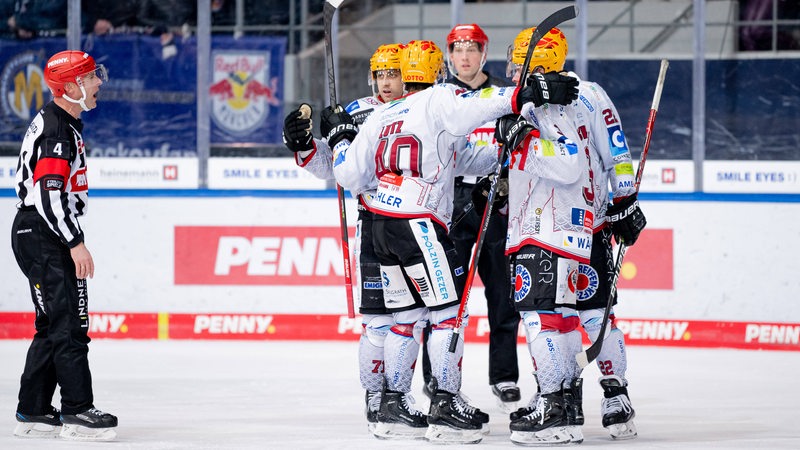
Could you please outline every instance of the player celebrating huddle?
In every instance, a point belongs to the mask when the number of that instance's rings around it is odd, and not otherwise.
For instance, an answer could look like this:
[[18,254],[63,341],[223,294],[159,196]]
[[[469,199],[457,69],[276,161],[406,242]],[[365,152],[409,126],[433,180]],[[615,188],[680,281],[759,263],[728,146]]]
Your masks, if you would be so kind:
[[[597,341],[613,275],[613,256],[611,242],[612,232],[618,242],[623,239],[627,245],[633,245],[647,222],[638,204],[634,182],[634,172],[628,147],[615,106],[606,93],[598,84],[586,81],[579,81],[579,101],[575,105],[580,137],[590,151],[595,198],[591,264],[581,264],[580,271],[590,281],[588,286],[578,293],[577,307],[582,324],[592,342]],[[601,408],[602,422],[614,439],[627,439],[637,436],[633,419],[635,414],[627,394],[627,359],[623,334],[616,326],[612,310],[610,321],[597,362],[598,367],[603,376],[598,380],[605,393]],[[535,49],[533,66],[540,71],[562,71],[568,51],[566,37],[555,28]],[[514,43],[511,64],[521,64],[534,28],[521,31]],[[608,203],[610,185],[614,204]]]
[[[359,342],[359,370],[361,385],[365,389],[366,415],[370,431],[381,437],[393,437],[402,431],[390,426],[382,426],[376,429],[383,385],[385,354],[395,355],[390,361],[402,360],[407,373],[402,377],[410,383],[418,349],[408,349],[398,345],[391,339],[387,342],[387,332],[394,324],[392,317],[385,307],[381,285],[380,266],[373,249],[372,228],[373,213],[366,209],[364,195],[372,195],[366,192],[358,197],[358,215],[354,253],[356,261],[356,295],[362,320],[362,332]],[[363,122],[374,109],[403,95],[403,83],[400,77],[400,44],[386,44],[379,47],[371,57],[369,83],[375,95],[355,100],[346,107],[358,124]],[[284,142],[295,154],[296,163],[318,177],[324,179],[333,179],[331,152],[326,141],[313,139],[311,132],[311,111],[309,106],[305,118],[300,109],[290,112],[286,117],[284,128]],[[423,423],[424,418],[421,414],[413,420]]]
[[[446,236],[452,217],[453,179],[456,174],[485,174],[492,170],[497,156],[494,151],[462,152],[467,134],[482,123],[519,109],[520,105],[542,98],[540,85],[514,89],[508,88],[481,91],[481,95],[457,96],[450,87],[432,86],[443,73],[443,57],[437,46],[432,41],[411,41],[403,51],[401,70],[409,95],[378,110],[363,124],[357,137],[339,130],[352,121],[347,113],[323,114],[323,125],[332,131],[327,140],[334,150],[334,172],[338,183],[356,193],[377,191],[370,206],[376,214],[373,229],[375,249],[380,261],[385,301],[397,324],[390,332],[409,339],[420,339],[414,331],[429,316],[433,328],[430,345],[432,372],[437,381],[437,388],[430,406],[426,436],[431,442],[476,443],[483,438],[482,428],[489,418],[465,402],[458,394],[461,384],[461,361],[463,354],[463,338],[461,333],[454,353],[449,353],[450,341],[464,284],[464,268],[456,262],[454,243]],[[387,364],[386,395],[399,387],[398,378],[390,373]],[[552,74],[544,83],[574,85],[574,79]],[[382,403],[380,419],[385,411]],[[412,414],[409,405],[402,405]]]

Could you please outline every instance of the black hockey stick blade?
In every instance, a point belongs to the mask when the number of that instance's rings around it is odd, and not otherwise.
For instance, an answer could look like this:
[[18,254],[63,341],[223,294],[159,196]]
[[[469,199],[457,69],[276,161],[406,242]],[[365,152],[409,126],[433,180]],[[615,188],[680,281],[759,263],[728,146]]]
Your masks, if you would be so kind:
[[333,16],[338,8],[345,0],[326,0],[323,8],[324,32],[327,68],[329,95],[329,100],[332,107],[337,104],[337,100],[335,84],[335,73],[332,40],[332,32],[331,27]]
[[529,45],[523,65],[520,80],[520,86],[524,86],[529,74],[529,70],[532,57],[535,48],[541,38],[552,29],[565,22],[573,19],[577,17],[578,11],[576,6],[572,5],[558,10],[540,22],[536,27],[529,42]]

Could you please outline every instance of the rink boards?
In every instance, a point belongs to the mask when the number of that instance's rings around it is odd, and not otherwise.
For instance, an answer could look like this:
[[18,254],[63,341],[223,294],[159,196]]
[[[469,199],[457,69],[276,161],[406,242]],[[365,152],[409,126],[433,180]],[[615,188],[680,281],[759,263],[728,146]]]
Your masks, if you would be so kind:
[[[145,191],[97,191],[90,200],[89,214],[80,220],[96,265],[95,278],[89,281],[90,333],[95,338],[148,339],[356,340],[361,330],[360,319],[347,319],[337,204],[333,190],[320,193],[285,192]],[[614,310],[630,345],[800,350],[800,306],[790,300],[800,291],[800,281],[793,268],[800,247],[797,224],[800,204],[795,196],[649,194],[640,199],[649,224],[635,246],[627,253],[620,280],[620,303]],[[30,293],[7,242],[0,254],[0,284],[0,339],[29,338],[34,330]],[[482,289],[479,283],[470,297],[471,322],[464,334],[469,342],[487,342],[488,327]],[[0,209],[13,212],[15,201],[11,195],[0,196]],[[13,214],[0,215],[0,229],[10,230]],[[355,204],[348,199],[348,224],[355,227]],[[579,287],[591,293],[592,277],[583,275]]]

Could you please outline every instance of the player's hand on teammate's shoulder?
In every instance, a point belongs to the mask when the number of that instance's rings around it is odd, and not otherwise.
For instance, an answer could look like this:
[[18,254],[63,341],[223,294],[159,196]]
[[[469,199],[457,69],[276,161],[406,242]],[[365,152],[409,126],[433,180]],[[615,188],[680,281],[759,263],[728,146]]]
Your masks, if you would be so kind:
[[547,103],[553,104],[567,105],[578,98],[578,89],[579,79],[562,73],[553,72],[543,73],[535,73],[528,77],[526,84],[520,91],[518,95],[518,103],[520,106],[525,103],[531,102],[537,107]]

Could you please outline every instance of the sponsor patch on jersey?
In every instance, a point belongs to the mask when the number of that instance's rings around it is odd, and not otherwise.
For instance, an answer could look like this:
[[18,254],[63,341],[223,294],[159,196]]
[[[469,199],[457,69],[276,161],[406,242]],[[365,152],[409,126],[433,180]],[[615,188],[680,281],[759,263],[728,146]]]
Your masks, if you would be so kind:
[[63,191],[65,185],[65,181],[63,177],[56,175],[46,175],[39,181],[45,190],[52,191],[58,190],[59,191]]
[[590,235],[581,234],[566,232],[564,234],[563,244],[562,244],[564,248],[584,250],[591,250],[592,239]]
[[593,213],[587,210],[578,208],[572,208],[571,213],[571,223],[574,225],[581,226],[591,230],[593,227]]
[[581,95],[580,94],[579,98],[581,101],[587,108],[590,112],[594,112],[594,108],[591,103],[585,96]]
[[379,281],[376,282],[372,281],[367,281],[363,283],[363,289],[370,290],[382,290],[382,283]]
[[351,114],[353,121],[358,125],[362,125],[373,111],[373,108],[363,110],[359,110]]
[[594,268],[587,264],[580,264],[579,267],[577,283],[577,301],[585,301],[591,299],[595,294],[599,286],[599,277],[597,272]]
[[517,264],[515,268],[515,291],[514,296],[515,302],[520,302],[527,296],[530,291],[532,284],[531,275],[527,268],[523,265]]
[[65,140],[49,139],[45,139],[42,146],[43,153],[43,157],[48,157],[69,160],[70,158],[70,149],[69,142]]
[[609,140],[609,145],[612,156],[616,157],[617,156],[622,155],[629,152],[624,134],[622,130],[620,125],[615,125],[607,127]]
[[622,163],[614,165],[615,174],[618,176],[630,175],[634,175],[633,167],[632,163],[628,162],[629,163]]

